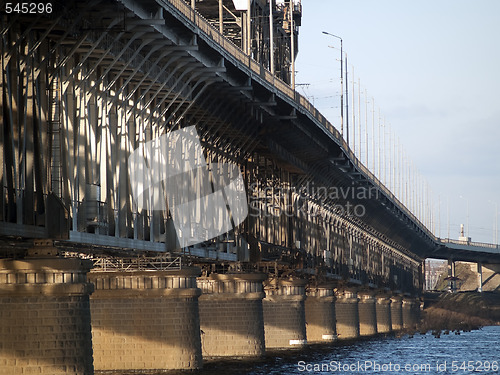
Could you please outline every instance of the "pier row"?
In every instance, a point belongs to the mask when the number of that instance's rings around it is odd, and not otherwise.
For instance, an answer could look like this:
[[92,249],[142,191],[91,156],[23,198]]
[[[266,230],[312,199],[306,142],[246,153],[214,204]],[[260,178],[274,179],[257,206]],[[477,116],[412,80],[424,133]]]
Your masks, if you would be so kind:
[[299,349],[309,344],[327,344],[343,340],[354,340],[414,327],[418,321],[421,303],[418,297],[360,285],[356,286],[336,280],[322,282],[300,274],[278,276],[261,272],[202,273],[202,268],[190,266],[179,269],[91,270],[91,260],[75,258],[27,258],[20,260],[1,260],[0,265],[0,329],[2,333],[0,341],[0,374],[23,374],[29,372],[45,374],[89,374],[111,371],[135,371],[144,373],[174,369],[197,369],[203,367],[203,358],[243,357],[259,358],[269,351]]

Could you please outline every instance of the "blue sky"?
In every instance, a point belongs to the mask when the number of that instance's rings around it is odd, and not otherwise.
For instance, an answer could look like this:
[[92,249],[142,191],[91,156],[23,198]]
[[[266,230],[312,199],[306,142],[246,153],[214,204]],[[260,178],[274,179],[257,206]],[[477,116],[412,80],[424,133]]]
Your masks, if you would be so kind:
[[[349,99],[352,103],[352,70],[355,78],[355,112],[358,119],[358,78],[361,90],[361,134],[365,133],[365,89],[368,99],[369,156],[371,152],[372,97],[374,98],[377,130],[379,109],[385,130],[391,129],[400,139],[406,153],[430,187],[434,201],[435,233],[446,238],[448,234],[447,210],[449,206],[450,238],[458,237],[460,223],[466,224],[468,202],[469,234],[473,241],[494,242],[495,201],[500,207],[500,21],[500,0],[423,0],[419,1],[399,0],[302,0],[303,16],[299,39],[299,53],[296,64],[297,91],[308,96],[315,105],[335,126],[340,127],[340,40],[321,34],[325,31],[342,37],[344,50],[348,56]],[[366,160],[364,151],[360,160]]]

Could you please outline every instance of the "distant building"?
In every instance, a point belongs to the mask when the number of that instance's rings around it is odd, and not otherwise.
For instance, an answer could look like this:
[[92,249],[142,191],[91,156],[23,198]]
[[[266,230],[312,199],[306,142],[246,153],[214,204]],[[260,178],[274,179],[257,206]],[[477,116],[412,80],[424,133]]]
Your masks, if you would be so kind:
[[447,262],[442,260],[428,259],[425,262],[425,290],[435,290],[437,284],[439,280],[441,275],[445,272],[447,273]]
[[465,225],[461,224],[460,231],[459,241],[471,242],[471,238],[470,237],[466,237],[464,231],[464,226]]

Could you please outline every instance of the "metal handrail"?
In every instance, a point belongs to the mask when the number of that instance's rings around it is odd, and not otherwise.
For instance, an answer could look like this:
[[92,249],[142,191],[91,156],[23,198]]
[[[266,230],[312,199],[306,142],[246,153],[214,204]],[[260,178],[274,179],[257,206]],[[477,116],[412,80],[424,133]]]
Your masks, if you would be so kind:
[[182,257],[170,257],[160,256],[158,257],[148,257],[126,258],[93,258],[93,272],[121,271],[156,270],[154,271],[182,269]]
[[496,244],[469,241],[465,240],[456,240],[447,238],[439,239],[440,243],[450,243],[460,245],[466,245],[475,247],[479,247],[496,249],[500,249],[500,245]]

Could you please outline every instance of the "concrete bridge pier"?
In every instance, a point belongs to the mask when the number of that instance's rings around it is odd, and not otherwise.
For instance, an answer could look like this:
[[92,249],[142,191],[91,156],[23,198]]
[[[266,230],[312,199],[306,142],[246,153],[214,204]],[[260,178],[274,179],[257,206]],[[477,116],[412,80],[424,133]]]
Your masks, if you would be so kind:
[[372,336],[377,334],[377,326],[376,305],[376,301],[374,297],[372,292],[358,292],[359,300],[358,304],[359,318],[359,324],[360,336]]
[[298,279],[283,280],[283,279],[267,285],[265,289],[266,296],[263,301],[264,328],[265,330],[265,345],[266,349],[285,349],[295,347],[303,347],[306,343],[305,304],[304,302],[306,297],[305,290],[306,280]]
[[482,264],[481,262],[480,262],[478,263],[477,264],[478,284],[478,286],[477,290],[480,294],[482,292],[483,284]]
[[308,343],[323,343],[332,342],[337,339],[336,329],[335,308],[335,302],[334,285],[325,285],[314,288],[310,288],[307,293],[307,297],[305,301],[305,312],[307,339]]
[[456,283],[456,267],[455,263],[452,259],[448,259],[448,267],[449,285],[449,289],[453,292],[455,292],[457,288]]
[[[416,312],[416,308],[417,304],[415,300],[411,298],[407,298],[405,297],[402,302],[402,310],[403,324],[403,328],[408,329],[413,329],[415,328],[417,323]],[[419,307],[419,302],[418,305]]]
[[261,356],[265,353],[264,326],[262,300],[265,296],[262,283],[268,276],[262,273],[253,274],[212,274],[207,278],[198,278],[198,287],[203,291],[199,299],[199,305],[202,351],[203,357],[240,356]]
[[90,261],[73,258],[59,258],[53,257],[42,259],[27,258],[22,260],[0,260],[0,373],[12,375],[29,373],[50,375],[67,374],[89,375],[93,373],[91,327],[89,297],[93,290],[93,285],[87,282],[87,273],[93,265]]
[[416,298],[413,307],[413,314],[415,322],[416,326],[417,325],[420,323],[421,317],[421,312],[423,309],[423,302],[420,298]]
[[481,291],[496,291],[500,289],[500,264],[496,263],[491,263],[483,264],[479,263],[477,267],[478,277],[478,287],[481,286]]
[[489,263],[483,266],[483,278],[484,282],[483,286],[483,290],[494,291],[498,291],[500,288],[500,263]]
[[392,330],[394,331],[398,331],[402,329],[403,329],[403,319],[402,302],[402,298],[398,296],[395,296],[391,298],[391,303],[390,307],[391,313],[391,322]]
[[336,291],[337,298],[335,303],[337,335],[339,340],[352,339],[359,338],[360,334],[359,314],[358,307],[358,297],[356,291],[344,290]]
[[91,272],[88,279],[95,284],[96,290],[91,299],[92,333],[95,371],[147,371],[152,372],[173,369],[196,369],[202,366],[201,342],[198,309],[198,298],[201,293],[196,284],[196,278],[200,273],[200,268],[187,268],[178,270],[152,271],[135,271]]
[[392,331],[391,312],[391,300],[388,296],[380,295],[376,297],[376,306],[377,328],[377,333],[388,333]]

